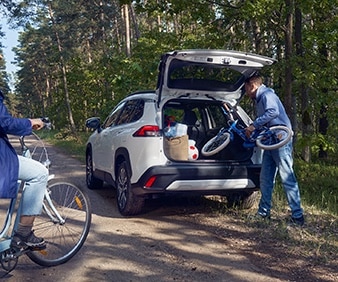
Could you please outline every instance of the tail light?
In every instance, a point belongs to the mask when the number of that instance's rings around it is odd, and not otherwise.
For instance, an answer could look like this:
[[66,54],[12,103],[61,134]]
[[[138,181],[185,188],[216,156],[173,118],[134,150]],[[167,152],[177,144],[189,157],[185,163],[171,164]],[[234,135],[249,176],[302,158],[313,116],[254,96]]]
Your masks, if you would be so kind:
[[157,137],[161,136],[161,132],[160,131],[159,126],[155,125],[146,125],[144,126],[143,126],[139,129],[133,134],[133,137]]

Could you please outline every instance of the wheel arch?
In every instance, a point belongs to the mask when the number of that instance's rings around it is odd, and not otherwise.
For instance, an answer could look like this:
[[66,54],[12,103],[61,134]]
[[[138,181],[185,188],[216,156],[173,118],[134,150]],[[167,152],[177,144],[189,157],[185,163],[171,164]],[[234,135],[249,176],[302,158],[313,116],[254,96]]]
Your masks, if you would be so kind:
[[128,176],[131,177],[132,175],[132,170],[130,160],[130,156],[128,150],[125,148],[120,148],[116,151],[115,158],[115,165],[114,169],[115,179],[116,177],[119,165],[124,161],[126,161],[127,168],[130,175]]

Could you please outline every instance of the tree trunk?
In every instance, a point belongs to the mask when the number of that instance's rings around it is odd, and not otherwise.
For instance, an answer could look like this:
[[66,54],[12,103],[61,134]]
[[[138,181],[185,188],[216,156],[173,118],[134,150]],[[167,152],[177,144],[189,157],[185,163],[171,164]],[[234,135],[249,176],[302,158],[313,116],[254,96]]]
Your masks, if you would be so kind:
[[285,72],[285,91],[284,102],[287,113],[289,116],[295,132],[297,128],[296,113],[293,103],[292,94],[292,62],[291,62],[293,51],[292,53],[293,33],[293,9],[294,5],[293,0],[285,0],[287,12],[286,18],[285,33],[285,57],[286,61]]
[[[309,110],[309,100],[308,89],[305,83],[301,83],[300,89],[301,93],[301,108],[302,120],[301,129],[303,138],[308,138],[312,132],[312,119]],[[295,7],[295,37],[296,53],[299,59],[300,69],[304,69],[303,49],[302,40],[302,12],[299,7]],[[310,162],[311,156],[310,144],[306,144],[302,151],[302,157],[306,162]]]
[[[327,131],[329,124],[327,117],[327,107],[326,105],[322,105],[320,112],[319,125],[319,133],[325,136],[327,133]],[[326,159],[327,157],[327,151],[325,150],[324,149],[322,145],[320,145],[318,156],[319,158]]]
[[71,131],[74,136],[77,136],[76,128],[72,113],[71,106],[70,98],[69,95],[67,79],[67,75],[65,63],[64,58],[62,54],[62,46],[61,42],[56,26],[51,5],[51,2],[49,2],[49,13],[52,24],[54,28],[55,34],[57,41],[58,49],[60,56],[60,61],[63,79],[64,88],[65,94],[65,101],[67,109],[70,126]]
[[262,48],[261,41],[262,43],[261,36],[261,30],[259,25],[257,21],[253,21],[253,25],[254,41],[255,52],[258,54],[261,54],[262,52]]
[[[321,106],[319,120],[319,127],[318,129],[319,133],[325,136],[327,134],[327,130],[329,126],[329,121],[327,117],[328,104],[322,104]],[[320,55],[325,59],[323,60],[328,60],[329,54],[327,49],[325,43],[322,43],[319,49],[320,51]],[[320,145],[320,149],[318,153],[318,157],[321,158],[327,158],[327,153],[322,146],[323,145]],[[327,88],[322,88],[321,94],[327,95],[328,91],[329,92]]]
[[134,26],[135,32],[135,37],[137,41],[139,40],[140,36],[140,32],[138,24],[137,19],[135,12],[134,7],[133,5],[130,5],[130,8],[132,20]]
[[129,57],[131,56],[131,47],[130,30],[130,25],[129,12],[128,5],[126,4],[124,4],[122,8],[125,22],[125,31],[126,49],[126,56]]

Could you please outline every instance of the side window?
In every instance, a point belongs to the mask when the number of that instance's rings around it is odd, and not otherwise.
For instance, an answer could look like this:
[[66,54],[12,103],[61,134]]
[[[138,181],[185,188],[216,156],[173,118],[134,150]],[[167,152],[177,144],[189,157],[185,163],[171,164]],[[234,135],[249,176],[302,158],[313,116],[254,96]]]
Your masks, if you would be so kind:
[[132,114],[131,118],[129,122],[133,122],[137,121],[143,116],[145,101],[143,100],[137,100],[135,104],[134,110]]
[[164,122],[166,123],[170,121],[176,122],[180,122],[182,121],[184,112],[183,109],[171,108],[172,107],[167,107],[163,109],[165,119]]
[[124,102],[117,105],[106,119],[103,125],[103,128],[107,128],[113,125],[115,125],[118,118],[125,104],[125,102]]
[[128,101],[127,101],[123,109],[119,119],[117,122],[117,125],[119,125],[134,122],[138,120],[142,117],[144,108],[144,101],[142,100],[130,100]]
[[211,128],[219,128],[227,125],[227,120],[224,114],[220,105],[212,105],[208,107],[208,111],[210,116],[210,122]]
[[164,108],[163,113],[164,111],[165,121],[166,122],[170,119],[173,121],[186,124],[189,125],[194,125],[197,121],[201,121],[201,114],[198,108],[197,107],[190,109],[177,108],[173,108],[169,107]]

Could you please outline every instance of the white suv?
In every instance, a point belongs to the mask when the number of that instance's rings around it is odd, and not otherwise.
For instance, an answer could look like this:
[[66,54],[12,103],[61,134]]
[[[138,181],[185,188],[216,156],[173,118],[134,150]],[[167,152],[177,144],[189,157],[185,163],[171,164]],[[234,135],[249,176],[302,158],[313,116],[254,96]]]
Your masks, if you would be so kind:
[[240,120],[238,124],[245,127],[251,123],[251,119],[237,103],[244,94],[243,87],[246,78],[251,76],[264,66],[273,64],[274,60],[270,58],[241,52],[217,50],[183,50],[164,54],[160,61],[157,87],[156,91],[145,91],[133,93],[119,102],[101,125],[99,117],[87,119],[86,126],[95,130],[88,140],[86,151],[86,179],[89,190],[99,188],[106,182],[116,187],[118,208],[122,215],[133,215],[141,212],[146,198],[173,193],[180,194],[219,195],[226,196],[229,205],[239,205],[245,209],[251,206],[259,188],[259,178],[261,159],[261,151],[257,148],[244,148],[242,139],[237,137],[225,148],[214,156],[205,157],[200,153],[203,145],[217,133],[221,127],[227,126],[229,115],[226,109],[231,108],[233,118]]

